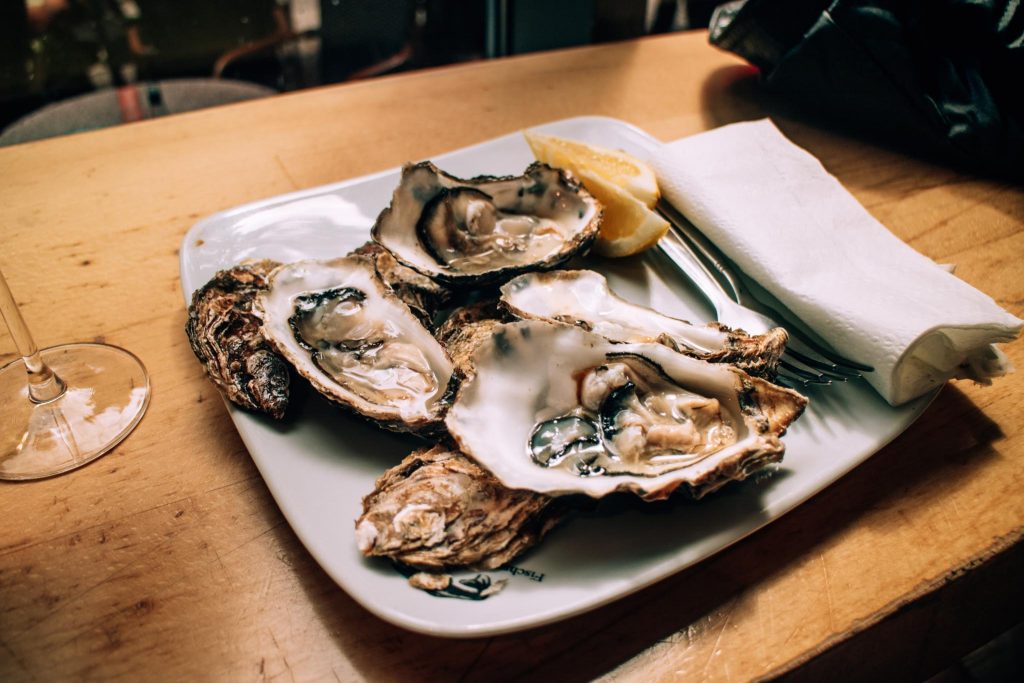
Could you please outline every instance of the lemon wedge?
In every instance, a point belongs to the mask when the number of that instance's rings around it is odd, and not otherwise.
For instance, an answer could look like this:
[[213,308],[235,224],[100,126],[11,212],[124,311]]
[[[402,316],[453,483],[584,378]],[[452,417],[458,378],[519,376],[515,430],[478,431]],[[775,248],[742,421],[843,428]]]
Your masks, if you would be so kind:
[[602,204],[604,211],[599,234],[593,248],[595,253],[608,257],[623,257],[638,253],[652,246],[667,232],[669,225],[661,216],[651,210],[660,195],[654,173],[646,164],[623,152],[590,145],[575,141],[524,130],[524,135],[536,158],[544,163],[571,171]]
[[524,130],[524,136],[537,159],[552,166],[568,169],[579,176],[583,170],[623,189],[641,202],[648,208],[653,208],[660,195],[655,173],[647,164],[624,152],[554,136]]
[[654,245],[669,229],[669,223],[633,196],[618,186],[586,170],[580,169],[576,174],[588,190],[600,201],[604,208],[604,212],[598,236],[593,247],[595,253],[608,257],[625,257],[641,252]]

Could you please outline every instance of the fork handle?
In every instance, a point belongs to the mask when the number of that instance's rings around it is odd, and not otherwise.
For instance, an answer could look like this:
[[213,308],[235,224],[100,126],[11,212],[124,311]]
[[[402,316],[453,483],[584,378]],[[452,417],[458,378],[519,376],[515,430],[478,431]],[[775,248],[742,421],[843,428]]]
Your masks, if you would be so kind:
[[684,216],[672,205],[663,198],[657,204],[657,212],[670,223],[671,228],[707,268],[713,268],[718,274],[711,274],[719,283],[725,295],[735,302],[743,304],[744,286],[733,273],[731,269],[723,263],[723,256],[720,250],[712,243]]
[[686,242],[670,229],[657,243],[660,250],[680,268],[709,300],[719,314],[732,303],[722,285],[712,274],[704,263]]

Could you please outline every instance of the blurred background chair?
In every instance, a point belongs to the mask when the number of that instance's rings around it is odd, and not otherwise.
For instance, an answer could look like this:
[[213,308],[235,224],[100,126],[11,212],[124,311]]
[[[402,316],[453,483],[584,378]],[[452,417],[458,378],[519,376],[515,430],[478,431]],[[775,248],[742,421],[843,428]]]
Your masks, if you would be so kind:
[[[294,37],[288,21],[287,3],[275,0],[5,0],[5,14],[0,19],[0,45],[5,45],[0,73],[0,126],[5,126],[0,144],[12,144],[275,94],[284,81],[282,65],[273,49]],[[229,65],[239,74],[235,81],[221,78]],[[33,17],[33,10],[46,6],[43,18]]]
[[0,147],[83,131],[92,130],[164,115],[184,112],[272,95],[276,90],[255,83],[217,79],[174,79],[105,89],[76,96],[60,102],[50,104],[17,120],[0,134]]
[[[702,12],[713,0],[483,0],[475,3],[464,0],[0,0],[0,128],[15,127],[19,135],[4,136],[2,141],[26,140],[29,130],[56,135],[238,100],[242,87],[224,81],[249,82],[263,87],[260,95],[426,67],[627,38],[686,27],[690,5]],[[68,107],[61,111],[48,105],[67,101]],[[28,114],[31,121],[13,123]]]

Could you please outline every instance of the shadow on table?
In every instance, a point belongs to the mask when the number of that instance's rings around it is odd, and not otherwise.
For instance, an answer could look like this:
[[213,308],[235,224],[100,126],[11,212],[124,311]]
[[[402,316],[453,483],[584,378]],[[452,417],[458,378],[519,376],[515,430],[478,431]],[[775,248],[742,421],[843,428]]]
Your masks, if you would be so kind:
[[[847,152],[843,147],[851,147],[857,163],[862,155],[856,148],[871,147],[876,154],[892,158],[896,162],[914,161],[930,175],[941,174],[948,176],[995,180],[1019,187],[1019,178],[976,165],[970,167],[942,155],[939,151],[894,133],[866,126],[855,120],[845,120],[814,113],[780,96],[766,92],[761,86],[759,72],[755,66],[738,64],[718,69],[705,79],[701,92],[701,107],[705,128],[710,129],[737,122],[770,117],[791,140],[821,159],[830,170],[843,159]],[[869,177],[872,187],[916,180],[898,163],[894,166],[876,162]],[[837,146],[834,139],[843,140],[843,145]]]
[[[693,642],[695,650],[732,620],[742,620],[744,612],[755,609],[757,600],[749,591],[799,567],[811,555],[876,511],[896,507],[926,491],[964,480],[997,453],[991,444],[1002,436],[1001,430],[957,388],[947,387],[921,419],[896,440],[850,474],[782,518],[743,541],[688,570],[605,607],[565,621],[511,635],[484,639],[450,640],[415,634],[385,623],[364,610],[334,584],[303,549],[291,531],[283,524],[274,531],[299,559],[299,579],[342,654],[367,679],[387,681],[457,678],[466,681],[532,679],[556,677],[560,680],[590,680],[628,663],[630,659],[664,643]],[[914,671],[920,677],[934,672]]]

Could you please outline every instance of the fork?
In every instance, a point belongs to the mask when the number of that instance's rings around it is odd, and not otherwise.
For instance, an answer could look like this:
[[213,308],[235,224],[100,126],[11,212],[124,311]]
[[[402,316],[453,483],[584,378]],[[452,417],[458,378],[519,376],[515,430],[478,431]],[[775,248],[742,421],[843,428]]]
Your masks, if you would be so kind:
[[[717,319],[725,325],[742,329],[749,333],[760,334],[780,325],[776,320],[785,320],[784,316],[754,296],[713,245],[686,219],[671,205],[661,200],[656,209],[669,223],[672,229],[657,243],[662,253],[701,290],[715,308]],[[858,377],[864,372],[873,371],[872,367],[846,358],[823,346],[792,324],[783,324],[791,338],[780,362],[779,378],[790,384],[806,386],[813,384],[825,385]],[[794,342],[800,346],[800,350],[794,348]],[[719,277],[714,276],[711,269],[718,273]]]

